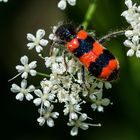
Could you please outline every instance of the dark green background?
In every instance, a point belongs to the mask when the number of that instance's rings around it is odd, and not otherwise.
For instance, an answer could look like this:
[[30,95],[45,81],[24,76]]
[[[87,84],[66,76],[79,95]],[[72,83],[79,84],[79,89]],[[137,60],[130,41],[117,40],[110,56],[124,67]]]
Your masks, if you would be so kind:
[[[78,137],[71,137],[69,134],[70,128],[66,126],[67,118],[60,116],[55,122],[56,126],[53,128],[48,128],[46,125],[41,128],[35,120],[38,116],[37,109],[32,103],[27,101],[21,102],[15,100],[15,94],[10,91],[11,84],[14,82],[20,84],[20,77],[9,83],[6,81],[16,74],[15,65],[19,64],[20,57],[24,55],[28,55],[31,61],[37,59],[35,51],[28,51],[25,45],[29,42],[26,39],[26,33],[30,32],[35,34],[35,33],[38,28],[42,28],[46,30],[48,35],[51,30],[51,26],[55,25],[60,21],[73,21],[77,26],[82,22],[90,0],[77,0],[77,5],[73,7],[68,6],[67,11],[60,11],[57,7],[58,0],[9,0],[9,3],[0,3],[0,88],[1,118],[0,122],[1,130],[1,137],[4,136],[4,140],[8,138],[11,140],[51,140],[66,139],[95,140],[140,140],[140,59],[133,57],[126,57],[127,48],[122,44],[126,37],[119,37],[111,40],[104,45],[113,52],[119,60],[121,69],[120,78],[117,82],[113,83],[113,88],[110,90],[105,92],[105,96],[110,98],[114,104],[112,106],[106,107],[104,113],[92,112],[88,107],[87,110],[95,123],[102,122],[102,128],[91,127],[86,131],[80,131]],[[124,29],[128,25],[120,15],[126,8],[124,4],[124,0],[97,0],[97,8],[90,24],[90,29],[96,29],[97,38],[117,29]],[[30,78],[27,82],[34,82],[35,86],[39,83],[40,77],[35,82],[34,78]],[[39,60],[38,69],[44,69],[42,61]],[[140,0],[133,0],[140,4]],[[48,48],[43,51],[47,52]]]

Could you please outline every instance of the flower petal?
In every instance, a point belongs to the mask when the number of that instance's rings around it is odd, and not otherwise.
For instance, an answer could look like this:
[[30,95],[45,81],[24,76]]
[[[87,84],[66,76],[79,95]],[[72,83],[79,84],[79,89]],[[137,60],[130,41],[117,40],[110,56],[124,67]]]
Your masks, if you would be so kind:
[[39,45],[37,45],[36,48],[35,48],[37,53],[39,53],[44,49]]
[[36,76],[37,72],[34,70],[30,70],[30,72],[29,72],[31,76]]
[[133,49],[129,49],[127,53],[127,56],[133,56],[134,54],[134,50]]
[[37,38],[41,39],[45,34],[45,30],[41,29],[38,29],[36,33],[36,38]]
[[17,65],[16,68],[19,73],[20,73],[24,71],[24,67],[20,65]]
[[29,64],[28,63],[28,58],[25,54],[24,56],[22,56],[20,60],[23,65]]
[[67,0],[68,2],[71,6],[75,6],[76,4],[76,0]]
[[12,84],[11,91],[15,93],[20,91],[21,88],[17,85],[16,84]]
[[33,92],[39,97],[43,96],[42,95],[42,91],[39,89],[37,89]]
[[47,124],[49,127],[53,127],[54,126],[54,122],[53,119],[49,118],[47,120]]
[[37,64],[37,61],[32,61],[29,65],[30,69],[32,69],[36,68]]
[[20,101],[23,101],[24,95],[21,93],[20,93],[16,95],[16,99]]
[[72,136],[76,136],[78,133],[78,128],[77,127],[73,127],[70,133]]
[[21,82],[21,88],[26,88],[27,86],[27,80],[23,79]]
[[48,40],[42,39],[40,41],[40,45],[45,46],[48,44]]
[[27,46],[29,50],[33,49],[35,46],[35,44],[33,43],[28,43]]
[[33,98],[33,97],[29,92],[25,97],[28,101],[32,100]]
[[40,117],[36,120],[38,121],[40,126],[44,125],[45,121],[46,120],[42,117]]
[[62,0],[60,0],[58,4],[58,8],[62,9],[60,10],[65,10],[67,3],[66,5],[66,1]]
[[27,88],[28,90],[28,92],[33,92],[35,89],[36,88],[32,85],[31,85]]
[[84,123],[81,123],[80,128],[84,130],[87,130],[89,128],[88,124]]
[[22,78],[27,79],[28,75],[27,71],[26,73],[25,71],[21,76]]
[[33,102],[36,106],[40,105],[42,100],[40,99],[42,98],[37,98],[33,100]]
[[32,33],[29,33],[27,34],[27,38],[29,41],[33,41],[34,43],[35,39],[34,35],[30,34]]

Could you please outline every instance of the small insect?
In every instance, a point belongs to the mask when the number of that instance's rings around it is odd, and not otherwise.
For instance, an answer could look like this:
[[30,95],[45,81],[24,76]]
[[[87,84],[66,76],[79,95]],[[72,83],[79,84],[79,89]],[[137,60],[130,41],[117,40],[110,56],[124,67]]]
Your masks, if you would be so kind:
[[116,80],[118,78],[119,72],[119,65],[118,61],[111,52],[106,49],[106,48],[102,46],[102,44],[97,41],[87,32],[81,28],[77,30],[72,24],[63,24],[58,27],[55,33],[56,37],[59,39],[58,44],[62,44],[66,45],[67,49],[76,57],[78,58],[81,63],[85,66],[92,75],[101,80],[110,81]]

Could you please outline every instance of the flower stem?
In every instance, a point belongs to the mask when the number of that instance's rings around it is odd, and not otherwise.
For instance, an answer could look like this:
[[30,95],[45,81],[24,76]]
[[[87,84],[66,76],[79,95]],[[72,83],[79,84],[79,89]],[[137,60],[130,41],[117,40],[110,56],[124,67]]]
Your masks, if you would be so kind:
[[89,5],[87,12],[86,12],[84,20],[82,24],[83,25],[85,30],[87,29],[89,24],[92,19],[92,17],[95,11],[96,7],[96,0],[91,0],[91,3]]
[[45,77],[50,78],[50,75],[44,73],[38,72],[37,71],[37,75]]
[[102,44],[105,42],[107,42],[105,41],[111,38],[116,37],[122,35],[126,34],[125,33],[128,29],[124,30],[122,30],[110,33],[104,36],[100,39],[98,41]]

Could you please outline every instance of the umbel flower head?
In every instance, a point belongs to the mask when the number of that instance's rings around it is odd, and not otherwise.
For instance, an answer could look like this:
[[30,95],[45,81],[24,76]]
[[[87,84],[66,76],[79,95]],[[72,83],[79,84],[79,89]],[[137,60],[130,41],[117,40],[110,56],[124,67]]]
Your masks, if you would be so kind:
[[130,25],[130,29],[125,32],[125,36],[128,38],[124,41],[124,45],[129,48],[128,53],[127,51],[127,56],[133,56],[135,53],[136,57],[138,57],[139,59],[140,55],[140,6],[137,6],[136,3],[134,5],[131,0],[125,0],[125,3],[128,8],[128,10],[124,11],[122,14],[122,16],[124,16],[126,20]]
[[[90,75],[88,71],[85,72],[85,79],[83,82],[83,74],[81,70],[82,66],[69,52],[65,57],[62,49],[54,48],[51,56],[47,56],[43,59],[44,63],[43,64],[47,67],[45,68],[50,70],[49,78],[47,73],[43,76],[48,76],[40,81],[40,85],[36,88],[32,85],[27,88],[27,81],[26,79],[29,72],[32,77],[32,71],[36,66],[36,60],[28,64],[28,57],[24,55],[21,59],[23,66],[15,66],[19,73],[27,73],[22,76],[23,79],[21,83],[21,87],[15,84],[12,84],[11,91],[17,94],[15,99],[22,101],[24,97],[28,100],[33,100],[33,102],[39,109],[39,117],[37,120],[40,126],[46,124],[50,127],[54,127],[54,119],[57,119],[59,115],[59,111],[54,111],[56,105],[60,104],[64,105],[63,109],[63,114],[68,117],[68,126],[73,126],[70,135],[74,136],[78,134],[78,129],[80,128],[84,130],[88,129],[90,125],[91,126],[101,126],[98,124],[86,123],[87,119],[92,120],[85,112],[82,108],[83,105],[90,101],[91,103],[90,107],[92,112],[96,110],[100,112],[103,111],[104,107],[110,104],[110,100],[106,98],[103,98],[103,90],[104,88],[108,89],[111,88],[111,84],[108,82],[99,81],[94,77]],[[35,74],[39,74],[36,70]],[[31,92],[35,92],[31,94]]]

